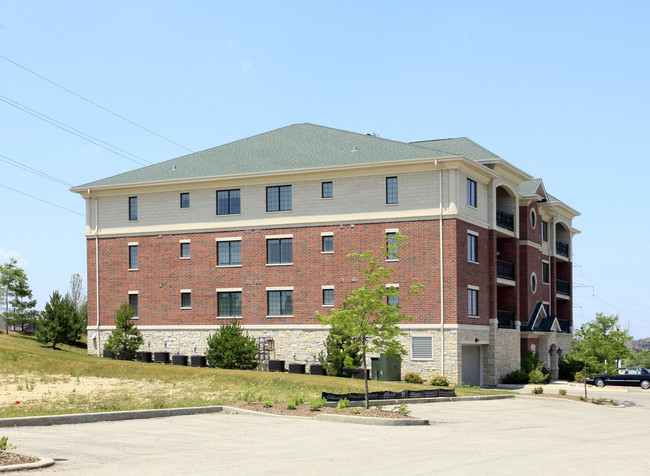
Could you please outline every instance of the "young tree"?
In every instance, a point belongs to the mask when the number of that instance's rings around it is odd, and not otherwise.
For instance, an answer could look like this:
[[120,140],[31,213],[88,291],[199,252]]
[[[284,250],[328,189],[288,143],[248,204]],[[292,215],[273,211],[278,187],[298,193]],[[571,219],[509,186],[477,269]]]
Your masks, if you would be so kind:
[[83,280],[79,274],[73,274],[70,281],[70,288],[67,294],[74,305],[77,312],[77,319],[74,326],[74,336],[71,342],[74,342],[80,340],[82,335],[85,335],[87,331],[87,299],[83,284]]
[[237,321],[233,320],[233,322],[224,324],[212,335],[208,337],[207,342],[208,348],[206,352],[206,359],[211,366],[228,369],[252,369],[256,368],[258,364],[257,360],[258,350],[255,340],[251,337],[238,325]]
[[329,375],[347,377],[351,377],[351,370],[358,368],[361,364],[361,355],[358,345],[348,336],[340,332],[334,326],[330,330],[325,342],[325,351],[319,353],[319,360]]
[[630,341],[631,337],[627,330],[620,330],[619,316],[608,316],[598,313],[595,319],[584,324],[574,333],[574,337],[571,342],[572,350],[569,357],[586,363],[591,373],[615,372],[617,361],[629,357],[632,352],[625,346],[625,342]]
[[[356,345],[361,353],[364,373],[365,393],[365,406],[369,408],[368,390],[367,353],[385,353],[398,359],[405,351],[397,339],[402,334],[397,324],[404,319],[412,320],[412,318],[401,313],[402,307],[399,301],[399,288],[387,287],[385,281],[393,275],[393,270],[382,266],[371,250],[366,252],[349,254],[348,258],[356,260],[356,265],[362,277],[361,287],[349,292],[343,302],[343,307],[332,311],[329,315],[316,314],[322,324],[331,325],[337,332],[347,337],[350,343],[345,345],[348,350],[352,345]],[[397,257],[406,237],[398,233],[387,239],[387,245],[382,250],[384,257]],[[416,282],[409,290],[409,294],[417,294],[424,286]]]
[[[21,330],[25,331],[25,326],[36,321],[38,314],[34,309],[37,303],[28,284],[27,276],[23,269],[18,267],[16,259],[12,258],[8,262],[0,266],[0,287],[4,288],[5,299],[5,329],[8,335],[8,330],[9,324],[21,325]],[[11,305],[12,311],[8,310]]]
[[114,329],[104,345],[104,350],[112,353],[118,360],[134,360],[138,349],[143,344],[144,340],[138,328],[133,324],[132,320],[135,315],[134,309],[127,301],[121,304],[116,314],[116,328]]
[[36,334],[37,339],[41,342],[46,344],[51,343],[53,349],[56,349],[56,345],[62,343],[66,343],[70,341],[74,332],[74,324],[77,319],[76,312],[74,305],[67,295],[63,298],[58,291],[54,291],[45,307],[45,311],[41,313],[38,323],[39,330]]

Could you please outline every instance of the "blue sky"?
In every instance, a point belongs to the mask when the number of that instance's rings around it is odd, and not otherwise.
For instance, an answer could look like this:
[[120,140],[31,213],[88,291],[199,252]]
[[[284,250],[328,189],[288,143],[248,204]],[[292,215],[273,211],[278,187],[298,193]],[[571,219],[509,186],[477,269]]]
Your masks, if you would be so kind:
[[[650,336],[650,295],[644,282],[650,262],[646,248],[650,231],[647,196],[649,168],[647,143],[650,105],[650,2],[507,2],[462,1],[452,2],[313,2],[121,1],[104,2],[0,0],[0,263],[15,256],[27,274],[41,309],[53,290],[67,291],[72,273],[86,277],[84,200],[62,184],[16,167],[14,160],[73,186],[249,136],[291,124],[307,122],[404,141],[466,136],[543,181],[548,191],[582,213],[573,224],[583,232],[574,239],[575,322],[577,327],[598,313],[617,314],[636,338]],[[120,148],[119,155],[61,129],[72,128],[102,141],[107,148]]]

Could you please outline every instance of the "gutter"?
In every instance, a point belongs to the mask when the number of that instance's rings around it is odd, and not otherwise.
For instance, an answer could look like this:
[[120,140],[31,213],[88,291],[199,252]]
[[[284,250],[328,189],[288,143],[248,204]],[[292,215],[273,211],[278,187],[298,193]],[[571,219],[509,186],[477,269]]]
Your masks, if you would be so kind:
[[[443,201],[442,187],[443,187],[442,169],[440,167],[439,172],[439,252],[440,274],[440,288],[441,330],[441,376],[445,376],[445,345],[444,322],[444,277],[443,254],[443,215],[442,211]],[[436,168],[438,165],[438,161],[436,158],[435,162]]]

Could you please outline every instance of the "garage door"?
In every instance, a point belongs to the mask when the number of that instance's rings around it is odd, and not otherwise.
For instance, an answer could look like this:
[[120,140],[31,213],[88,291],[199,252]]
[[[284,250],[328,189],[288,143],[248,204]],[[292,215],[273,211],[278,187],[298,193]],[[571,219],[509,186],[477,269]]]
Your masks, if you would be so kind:
[[480,346],[462,346],[462,385],[480,385]]

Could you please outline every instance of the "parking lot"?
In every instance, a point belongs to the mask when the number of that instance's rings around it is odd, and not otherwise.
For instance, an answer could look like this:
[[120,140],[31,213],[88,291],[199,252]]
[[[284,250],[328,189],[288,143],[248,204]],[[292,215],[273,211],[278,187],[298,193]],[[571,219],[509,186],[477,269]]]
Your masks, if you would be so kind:
[[627,401],[632,406],[616,408],[544,398],[528,397],[500,400],[438,403],[411,405],[413,415],[430,420],[431,425],[422,427],[399,427],[371,426],[263,416],[219,414],[46,427],[3,428],[2,432],[23,453],[54,458],[57,464],[41,472],[100,475],[129,474],[329,474],[550,474],[649,474],[650,464],[647,449],[650,445],[650,392],[637,389],[624,390],[609,388],[596,390],[590,387],[590,395]]

